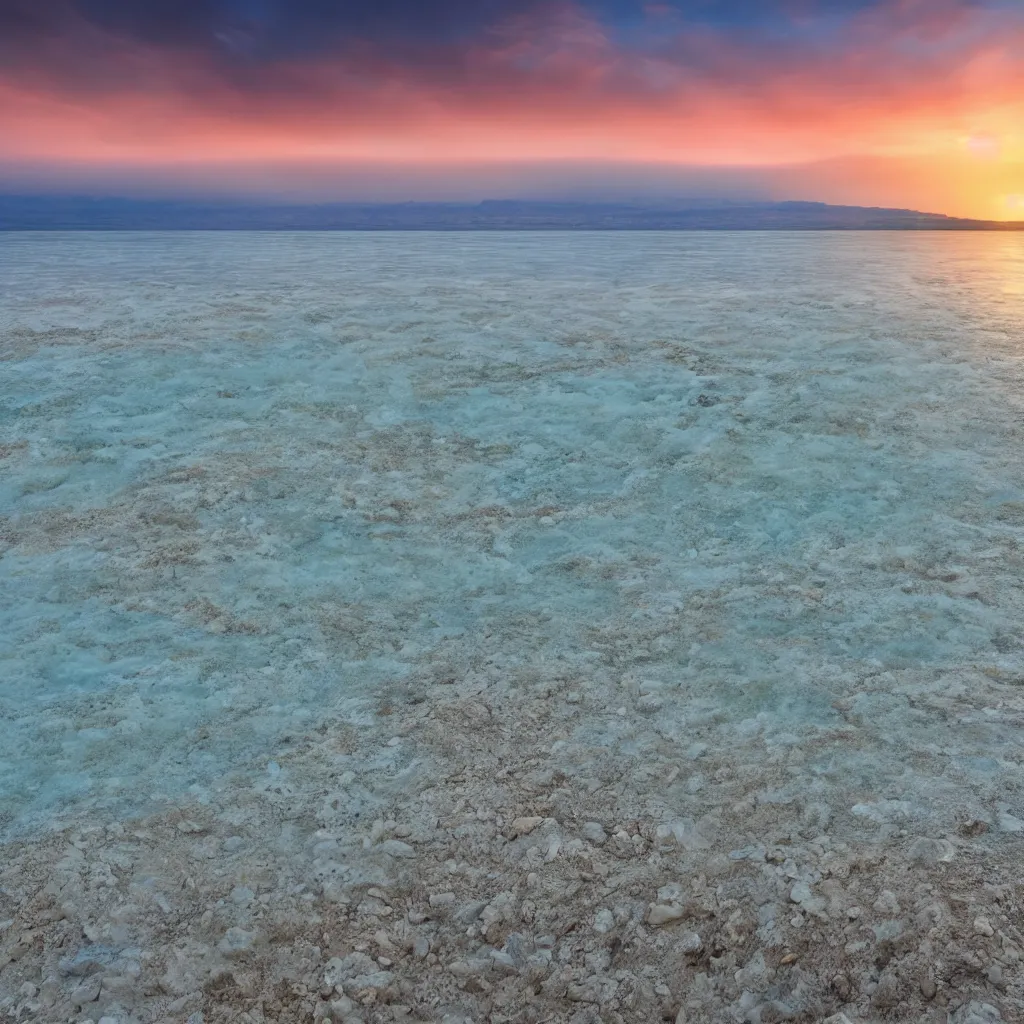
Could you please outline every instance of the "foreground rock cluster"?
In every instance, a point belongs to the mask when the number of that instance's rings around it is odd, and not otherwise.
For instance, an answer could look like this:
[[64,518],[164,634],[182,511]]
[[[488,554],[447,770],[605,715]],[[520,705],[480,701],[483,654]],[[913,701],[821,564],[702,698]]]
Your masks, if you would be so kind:
[[84,825],[40,841],[10,845],[0,876],[2,951],[0,1020],[58,1022],[360,1022],[638,1022],[925,1021],[982,1024],[1020,1020],[1024,999],[1017,818],[980,807],[942,837],[916,835],[897,799],[858,808],[851,790],[834,789],[825,802],[800,778],[805,753],[798,744],[773,753],[756,740],[727,750],[697,739],[681,758],[652,730],[642,754],[588,746],[584,735],[597,719],[645,715],[641,692],[559,692],[555,680],[536,680],[513,697],[481,678],[466,683],[435,682],[415,705],[380,707],[363,749],[349,730],[327,720],[290,739],[287,752],[265,765],[255,786],[225,785],[211,803],[178,806],[162,815],[105,827]]

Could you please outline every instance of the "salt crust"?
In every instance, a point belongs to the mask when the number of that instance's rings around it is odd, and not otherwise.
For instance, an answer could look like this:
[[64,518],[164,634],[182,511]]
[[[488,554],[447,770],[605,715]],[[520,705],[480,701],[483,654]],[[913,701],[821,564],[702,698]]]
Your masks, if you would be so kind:
[[1024,332],[1024,239],[984,235],[85,235],[0,236],[0,823],[0,1018],[51,1022],[388,1021],[951,1021],[960,1024],[1024,1020],[1020,876],[1024,618],[1020,585],[1024,500],[1020,355]]

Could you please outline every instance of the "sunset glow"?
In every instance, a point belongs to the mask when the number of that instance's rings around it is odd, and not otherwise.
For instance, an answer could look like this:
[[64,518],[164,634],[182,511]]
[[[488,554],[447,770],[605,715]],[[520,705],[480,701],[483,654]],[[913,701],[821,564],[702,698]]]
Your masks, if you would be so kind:
[[711,5],[674,4],[627,12],[628,5],[505,3],[484,23],[453,7],[444,33],[417,28],[393,32],[372,20],[361,26],[326,20],[322,31],[277,46],[273,4],[207,4],[181,32],[159,31],[159,19],[129,18],[124,4],[42,5],[46,16],[11,21],[0,45],[0,175],[13,184],[33,179],[90,184],[110,180],[162,188],[176,179],[195,187],[346,197],[364,171],[385,166],[414,192],[418,175],[450,168],[485,195],[491,182],[508,192],[517,166],[584,164],[606,180],[679,170],[681,188],[696,169],[741,170],[773,196],[910,207],[988,219],[1020,216],[1024,179],[1024,10],[1018,5],[950,0],[801,4],[801,18],[743,3],[716,5],[735,16],[701,17]]

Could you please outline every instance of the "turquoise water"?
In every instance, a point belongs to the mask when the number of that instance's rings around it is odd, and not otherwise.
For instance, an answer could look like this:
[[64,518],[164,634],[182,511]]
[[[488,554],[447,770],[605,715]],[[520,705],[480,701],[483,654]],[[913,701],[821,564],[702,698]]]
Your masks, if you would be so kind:
[[[487,676],[492,686],[528,687],[538,664],[555,665],[566,689],[639,685],[659,694],[659,727],[672,737],[712,721],[722,743],[821,737],[820,765],[920,790],[936,807],[1017,768],[1024,678],[1022,368],[1024,337],[1024,237],[980,234],[243,234],[15,234],[0,237],[0,817],[7,834],[84,815],[113,817],[207,794],[229,774],[260,771],[284,736],[328,716],[371,731],[382,694],[411,697],[449,677]],[[913,709],[965,690],[987,694],[978,718],[963,725]],[[825,741],[842,722],[835,701],[849,701],[870,732],[867,745],[838,754]],[[945,780],[907,776],[906,754],[917,747],[944,751],[954,769]],[[584,722],[596,743],[635,743],[628,725]]]

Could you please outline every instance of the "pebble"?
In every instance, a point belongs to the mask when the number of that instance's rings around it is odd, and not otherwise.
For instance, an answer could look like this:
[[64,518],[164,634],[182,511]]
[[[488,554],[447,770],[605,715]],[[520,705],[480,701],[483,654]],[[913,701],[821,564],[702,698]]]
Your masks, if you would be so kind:
[[911,844],[908,851],[908,856],[911,862],[926,866],[930,866],[940,863],[947,863],[953,860],[955,855],[955,848],[948,840],[920,837]]
[[607,840],[607,835],[602,825],[597,822],[589,822],[584,824],[581,830],[582,837],[597,846],[602,846]]
[[681,903],[683,899],[683,892],[681,884],[677,883],[670,883],[660,887],[657,892],[658,900],[663,904]]
[[475,901],[461,907],[455,916],[455,920],[463,924],[469,925],[479,918],[488,905],[486,901]]
[[763,860],[765,853],[764,847],[756,846],[750,846],[732,850],[728,855],[730,860],[735,861],[753,860],[756,861]]
[[799,905],[804,912],[821,919],[827,919],[828,915],[825,911],[825,900],[814,896],[808,884],[804,882],[798,882],[791,888],[790,897],[791,901]]
[[658,850],[664,852],[673,848],[676,844],[676,838],[672,826],[667,823],[662,823],[657,826],[655,833],[654,844]]
[[871,997],[872,1004],[879,1008],[886,1009],[896,1006],[899,1002],[903,995],[904,985],[901,981],[900,977],[890,971],[883,972]]
[[878,913],[883,914],[898,914],[901,909],[895,894],[889,890],[883,890],[873,905],[873,909]]
[[255,941],[255,934],[238,927],[233,927],[228,929],[218,946],[219,950],[228,957],[234,957],[243,955],[251,949]]
[[998,1024],[1003,1020],[1000,1011],[994,1006],[973,999],[950,1018],[951,1024]]
[[83,946],[73,957],[64,957],[58,963],[58,969],[61,974],[82,977],[89,975],[98,970],[107,968],[113,965],[117,958],[117,950],[111,947],[102,945]]
[[254,891],[244,886],[236,886],[231,893],[231,901],[237,905],[243,906],[247,906],[252,902],[255,897]]
[[417,857],[415,848],[401,840],[395,839],[388,839],[381,843],[375,848],[379,851],[393,857],[409,859]]
[[808,884],[804,882],[798,882],[792,888],[790,894],[790,900],[797,904],[801,904],[808,900],[812,899],[812,893]]
[[366,989],[384,989],[394,981],[394,976],[390,971],[380,970],[361,975],[357,975],[350,980],[351,989],[357,993]]
[[655,904],[650,904],[647,916],[647,922],[653,926],[660,926],[675,921],[679,920],[683,917],[685,912],[683,907],[677,904],[673,905]]
[[330,1009],[333,1019],[340,1021],[347,1020],[355,1009],[355,1003],[344,995],[330,1003]]
[[1017,817],[1006,812],[1003,812],[998,815],[998,826],[1001,831],[1012,833],[1019,833],[1024,831],[1024,821]]
[[449,906],[453,904],[456,898],[455,893],[451,892],[446,892],[442,893],[436,893],[429,896],[429,905],[436,908]]
[[512,825],[512,831],[517,837],[529,834],[535,830],[544,820],[544,817],[534,816],[528,817],[520,817],[513,820]]
[[614,916],[611,911],[605,908],[598,910],[595,916],[594,929],[600,934],[605,934],[611,931],[615,926],[615,921]]
[[328,995],[343,984],[345,969],[345,964],[340,958],[334,957],[329,960],[326,965],[322,977],[322,985],[328,989]]
[[495,967],[503,973],[510,974],[519,974],[519,969],[511,955],[503,951],[495,950],[491,950],[490,957]]
[[974,919],[973,925],[975,933],[983,936],[990,937],[994,935],[994,930],[987,917],[979,916]]
[[94,974],[79,984],[72,990],[70,998],[72,1003],[77,1006],[82,1006],[88,1003],[96,1001],[99,997],[101,985],[101,979],[98,974]]

